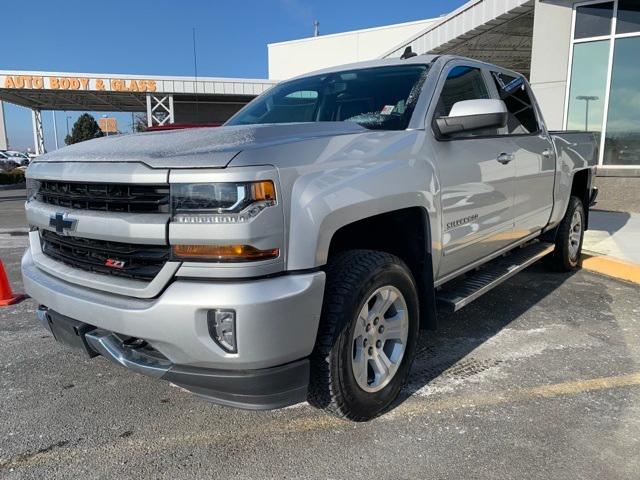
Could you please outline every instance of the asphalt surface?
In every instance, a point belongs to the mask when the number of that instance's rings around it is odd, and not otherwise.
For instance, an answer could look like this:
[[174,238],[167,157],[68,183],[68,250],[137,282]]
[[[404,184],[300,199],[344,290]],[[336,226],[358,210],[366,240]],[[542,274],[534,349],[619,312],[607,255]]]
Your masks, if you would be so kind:
[[[56,343],[35,321],[33,300],[0,310],[0,479],[109,478],[182,478],[269,479],[273,478],[388,479],[430,478],[441,479],[637,479],[640,467],[640,287],[583,271],[570,275],[552,274],[537,264],[456,314],[441,316],[441,330],[423,335],[409,385],[393,410],[372,422],[353,424],[327,416],[305,404],[273,412],[249,412],[220,407],[202,401],[169,384],[133,374],[100,358],[88,360]],[[26,245],[19,201],[0,198],[0,254],[16,290],[20,290],[19,258]]]

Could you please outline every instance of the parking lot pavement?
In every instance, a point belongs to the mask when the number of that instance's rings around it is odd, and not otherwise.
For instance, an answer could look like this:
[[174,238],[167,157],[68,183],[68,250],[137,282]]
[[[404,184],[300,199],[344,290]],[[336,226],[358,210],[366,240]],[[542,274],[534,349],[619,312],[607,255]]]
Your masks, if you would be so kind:
[[[56,343],[35,321],[33,300],[0,310],[0,478],[217,478],[234,479],[309,478],[572,479],[638,479],[640,455],[640,287],[582,270],[571,275],[551,274],[539,263],[455,314],[442,314],[439,332],[423,334],[408,387],[393,410],[373,421],[356,425],[326,416],[305,404],[273,412],[251,412],[235,410],[206,403],[166,383],[127,372],[102,358],[88,360]],[[0,257],[4,260],[15,289],[20,289],[19,258],[26,244],[26,236],[0,233]],[[4,207],[0,212],[0,226],[4,226]]]
[[24,229],[26,222],[23,204],[26,198],[26,190],[22,189],[23,190],[0,190],[0,232],[14,230]]

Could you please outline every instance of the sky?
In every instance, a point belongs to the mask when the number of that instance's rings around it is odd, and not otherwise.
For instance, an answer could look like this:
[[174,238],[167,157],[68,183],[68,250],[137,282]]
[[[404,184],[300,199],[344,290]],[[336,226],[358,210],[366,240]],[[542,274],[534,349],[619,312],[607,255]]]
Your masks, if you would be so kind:
[[[107,2],[88,2],[84,0],[67,0],[60,2],[45,0],[20,1],[0,0],[2,14],[0,52],[0,70],[20,70],[147,75],[194,75],[192,29],[196,28],[197,66],[199,76],[267,78],[267,44],[312,36],[314,19],[319,21],[321,35],[436,17],[448,13],[463,4],[466,0],[432,0],[420,2],[413,0],[261,0],[228,1],[182,0],[111,0]],[[10,147],[22,150],[33,146],[30,110],[5,103],[5,116]],[[70,128],[80,112],[57,112],[58,138],[62,146],[68,115]],[[46,146],[49,151],[55,148],[52,112],[43,112]],[[124,131],[131,128],[131,114],[118,114],[119,128]]]

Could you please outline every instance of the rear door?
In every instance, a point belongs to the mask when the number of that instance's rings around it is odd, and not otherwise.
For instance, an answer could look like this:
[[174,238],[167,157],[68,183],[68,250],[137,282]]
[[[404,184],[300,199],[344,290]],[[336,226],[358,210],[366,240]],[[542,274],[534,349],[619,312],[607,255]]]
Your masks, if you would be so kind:
[[[434,127],[434,155],[439,173],[441,192],[442,250],[443,254],[437,276],[441,278],[464,267],[481,258],[498,250],[512,242],[514,188],[515,166],[514,162],[501,163],[498,159],[503,154],[511,154],[512,144],[510,139],[502,137],[498,129],[459,133],[448,137],[440,137]],[[438,83],[428,118],[431,123],[439,116],[447,116],[456,102],[465,100],[495,98],[495,93],[488,70],[481,64],[469,61],[456,60],[449,63],[444,69]]]
[[508,72],[492,71],[491,76],[500,97],[505,103],[509,112],[509,117],[506,129],[502,132],[507,149],[514,154],[515,176],[515,188],[513,214],[515,223],[514,234],[521,238],[547,226],[553,206],[554,179],[556,164],[555,151],[536,107],[533,95],[524,77]]

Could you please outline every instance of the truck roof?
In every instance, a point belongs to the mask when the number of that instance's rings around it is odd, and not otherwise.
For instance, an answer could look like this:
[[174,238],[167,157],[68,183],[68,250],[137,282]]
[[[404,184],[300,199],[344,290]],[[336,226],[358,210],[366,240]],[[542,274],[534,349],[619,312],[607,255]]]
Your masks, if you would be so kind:
[[405,59],[395,58],[378,59],[372,60],[339,65],[326,68],[310,72],[294,77],[295,78],[302,78],[313,75],[357,69],[377,67],[398,65],[415,64],[429,64],[438,57],[438,55],[424,54]]
[[517,74],[519,73],[508,69],[482,61],[458,55],[444,55],[422,54],[406,59],[402,59],[398,57],[372,60],[339,65],[326,68],[306,73],[292,78],[293,79],[302,78],[314,75],[358,69],[388,66],[414,64],[429,64],[433,62],[437,59],[442,59],[446,61],[457,59],[462,59],[493,67],[498,68],[502,71]]

